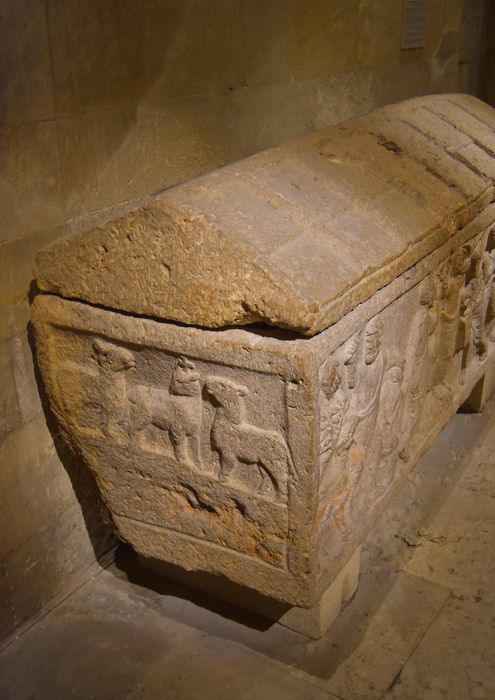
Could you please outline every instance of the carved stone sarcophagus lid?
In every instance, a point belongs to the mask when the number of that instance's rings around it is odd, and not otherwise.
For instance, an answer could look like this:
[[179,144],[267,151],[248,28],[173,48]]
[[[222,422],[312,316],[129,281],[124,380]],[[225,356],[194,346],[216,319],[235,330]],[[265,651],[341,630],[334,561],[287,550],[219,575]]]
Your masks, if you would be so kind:
[[282,145],[162,193],[121,218],[61,242],[40,253],[37,265],[38,296],[32,308],[38,358],[51,406],[68,441],[93,472],[119,532],[141,554],[192,569],[215,573],[287,603],[309,607],[342,569],[417,460],[485,372],[494,355],[495,267],[495,110],[472,97],[455,95],[422,98],[380,109],[363,118]]

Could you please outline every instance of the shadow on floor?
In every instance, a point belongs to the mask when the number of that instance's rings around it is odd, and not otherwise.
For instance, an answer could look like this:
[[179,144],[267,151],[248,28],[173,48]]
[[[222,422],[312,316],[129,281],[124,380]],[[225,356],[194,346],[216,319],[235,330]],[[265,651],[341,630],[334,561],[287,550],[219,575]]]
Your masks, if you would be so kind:
[[[242,644],[278,662],[290,665],[320,678],[328,679],[361,647],[365,639],[372,640],[383,632],[379,622],[398,601],[410,594],[411,585],[418,594],[418,606],[431,594],[439,605],[451,593],[447,590],[429,592],[427,583],[420,579],[411,584],[410,577],[404,570],[416,547],[411,534],[426,528],[446,501],[460,476],[467,467],[473,450],[484,439],[491,424],[491,415],[455,416],[420,462],[415,471],[391,505],[372,530],[363,548],[362,569],[358,591],[325,636],[318,640],[311,640],[274,622],[288,608],[219,577],[184,571],[179,567],[160,564],[162,570],[157,574],[155,562],[150,569],[127,545],[120,547],[115,565],[110,570],[114,576],[132,584],[136,593],[156,605],[165,617],[209,634]],[[272,607],[269,620],[242,607],[260,610],[269,603]],[[457,425],[460,420],[464,424],[461,431]],[[414,610],[409,624],[414,625]]]

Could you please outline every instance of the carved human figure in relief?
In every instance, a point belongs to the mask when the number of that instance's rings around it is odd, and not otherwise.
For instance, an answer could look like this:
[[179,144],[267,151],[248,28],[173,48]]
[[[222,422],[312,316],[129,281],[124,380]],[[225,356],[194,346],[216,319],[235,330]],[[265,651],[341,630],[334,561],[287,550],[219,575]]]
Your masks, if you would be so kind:
[[344,364],[347,374],[347,387],[349,391],[349,406],[343,430],[346,444],[349,444],[345,465],[340,465],[346,474],[346,483],[341,495],[337,494],[334,503],[334,520],[342,527],[346,527],[348,523],[351,501],[356,494],[358,487],[362,487],[366,479],[363,478],[366,467],[373,468],[372,455],[376,446],[380,441],[378,419],[381,390],[386,363],[386,358],[382,348],[382,338],[383,326],[380,317],[375,317],[368,322],[362,331],[350,340],[344,351]]
[[489,285],[489,294],[487,308],[487,313],[485,321],[488,329],[488,333],[490,341],[495,341],[495,265],[495,248],[489,252],[492,273]]
[[246,481],[242,477],[243,470],[247,467],[248,471],[246,475],[248,484],[254,484],[255,493],[283,501],[286,497],[288,468],[292,462],[287,445],[283,437],[276,431],[258,427],[248,422],[245,413],[245,398],[249,393],[249,388],[222,377],[209,377],[205,383],[206,392],[216,410],[211,430],[211,443],[220,460],[220,477],[222,481],[228,481],[244,488]]
[[348,480],[347,462],[350,448],[353,442],[355,424],[348,420],[349,400],[346,392],[342,387],[342,375],[337,361],[331,359],[324,367],[322,382],[321,429],[320,448],[321,470],[321,486],[322,492],[332,492],[332,504],[325,512],[335,520],[338,527],[342,529],[345,524],[343,520],[343,508],[347,496]]
[[482,257],[481,263],[482,271],[483,293],[483,308],[482,312],[483,316],[483,322],[485,333],[489,333],[489,326],[494,317],[495,305],[494,290],[494,261],[491,254],[487,251],[484,251]]
[[470,266],[468,250],[464,247],[455,252],[442,266],[434,278],[435,289],[440,288],[437,296],[439,313],[437,333],[438,337],[438,343],[435,354],[432,386],[445,384],[448,390],[450,382],[448,376],[449,371],[452,366],[452,361],[458,348],[457,343],[460,314],[461,294],[465,281],[465,276]]
[[[474,274],[464,288],[461,294],[461,309],[459,335],[459,345],[462,350],[462,366],[465,368],[473,357],[477,355],[484,360],[488,350],[487,340],[485,334],[485,323],[488,301],[485,291],[486,283],[482,256],[478,252],[473,255]],[[487,265],[485,260],[485,270]]]
[[485,324],[489,340],[495,341],[495,253],[495,227],[488,232],[485,255],[486,261],[486,289],[487,307],[485,319]]
[[402,417],[404,402],[404,393],[403,388],[404,372],[402,364],[398,362],[386,370],[381,390],[378,423],[380,427],[381,441],[381,456],[386,457],[395,451],[402,448]]
[[325,367],[325,373],[322,382],[322,389],[324,400],[322,408],[320,454],[324,461],[326,457],[342,451],[347,441],[344,437],[344,428],[350,401],[341,387],[342,379],[338,363],[332,359]]
[[407,355],[404,373],[403,390],[406,398],[403,430],[409,437],[409,444],[404,446],[401,452],[401,457],[407,461],[410,456],[410,452],[416,442],[423,437],[418,431],[427,393],[431,387],[431,375],[430,370],[431,364],[434,360],[430,354],[432,346],[430,340],[437,326],[438,318],[434,305],[435,297],[435,287],[431,278],[426,278],[419,286],[419,307],[414,316],[410,328],[407,344]]
[[347,368],[348,388],[353,390],[351,395],[350,406],[350,420],[356,431],[359,427],[360,433],[373,433],[378,413],[380,393],[386,363],[386,359],[382,347],[382,338],[383,326],[380,318],[376,317],[367,323],[363,331],[350,342],[344,354],[344,364]]

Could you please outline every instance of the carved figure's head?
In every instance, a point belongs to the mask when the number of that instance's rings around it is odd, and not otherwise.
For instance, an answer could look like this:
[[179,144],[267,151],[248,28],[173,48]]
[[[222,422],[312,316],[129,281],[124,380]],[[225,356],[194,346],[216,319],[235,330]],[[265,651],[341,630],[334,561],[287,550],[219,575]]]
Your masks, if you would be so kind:
[[494,271],[492,258],[488,252],[484,252],[482,258],[481,262],[482,266],[483,279],[485,283],[489,282],[492,276]]
[[440,300],[444,298],[444,283],[440,274],[434,274],[432,281],[434,291],[434,295],[436,300]]
[[323,393],[327,399],[331,399],[341,385],[341,375],[338,363],[335,361],[330,361],[327,365],[322,385]]
[[383,325],[381,319],[377,317],[375,317],[369,321],[365,328],[364,341],[364,358],[366,366],[374,363],[379,355],[381,344],[381,338],[383,329]]
[[195,367],[193,362],[187,358],[183,356],[180,356],[177,361],[178,366],[183,369],[195,370]]
[[127,349],[106,341],[100,338],[96,338],[93,343],[94,355],[100,367],[116,372],[120,372],[135,367],[136,362],[133,353]]
[[435,288],[433,282],[427,277],[421,284],[419,290],[419,302],[421,306],[425,306],[429,308],[433,306],[435,298]]
[[182,356],[177,359],[171,379],[170,384],[170,392],[175,395],[184,396],[199,396],[201,392],[200,381],[201,383],[201,375],[196,369],[194,363],[184,356]]
[[487,251],[492,251],[495,247],[495,226],[491,227],[488,233],[486,247]]
[[452,272],[455,276],[464,274],[468,271],[470,263],[469,260],[469,251],[465,246],[455,252],[452,257]]
[[467,284],[466,289],[467,297],[471,299],[477,295],[480,289],[480,284],[479,280],[475,277]]
[[403,367],[399,365],[393,365],[388,371],[388,377],[391,383],[397,384],[401,384],[403,379],[404,374]]
[[227,409],[234,423],[242,418],[240,414],[243,404],[243,398],[249,394],[249,389],[245,386],[237,384],[226,378],[216,377],[210,377],[205,382],[205,392],[215,406]]

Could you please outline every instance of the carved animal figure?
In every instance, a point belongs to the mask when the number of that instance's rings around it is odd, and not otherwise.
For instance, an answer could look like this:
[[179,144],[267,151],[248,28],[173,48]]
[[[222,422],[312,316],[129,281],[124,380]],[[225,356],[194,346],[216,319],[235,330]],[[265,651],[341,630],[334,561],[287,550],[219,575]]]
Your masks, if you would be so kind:
[[131,405],[130,423],[132,434],[136,435],[148,426],[151,425],[168,434],[169,439],[173,446],[176,462],[183,464],[198,465],[200,461],[199,449],[202,409],[201,386],[201,377],[190,360],[181,357],[176,362],[168,390],[153,386],[133,384],[127,387],[127,397]]
[[117,440],[125,440],[127,436],[126,425],[128,413],[128,405],[126,400],[127,388],[127,371],[135,367],[134,353],[126,348],[109,342],[98,337],[93,343],[94,357],[99,366],[99,377],[100,387],[104,400],[106,416],[106,424],[104,428],[106,434]]
[[133,353],[127,349],[98,338],[93,345],[96,358],[101,369],[102,388],[108,400],[107,433],[113,437],[135,437],[148,426],[152,425],[166,433],[173,447],[176,461],[192,465],[200,463],[199,447],[202,410],[201,385],[201,377],[190,360],[181,356],[176,362],[168,389],[130,382],[127,371],[133,369],[136,363]]
[[205,382],[206,392],[215,407],[215,415],[211,430],[211,443],[220,456],[221,479],[235,478],[235,471],[241,463],[257,467],[265,477],[256,489],[257,494],[269,495],[274,492],[277,499],[281,500],[285,497],[287,489],[287,468],[292,462],[286,442],[278,432],[261,428],[246,421],[244,398],[249,392],[247,387],[235,383],[228,379],[219,377],[210,377]]

